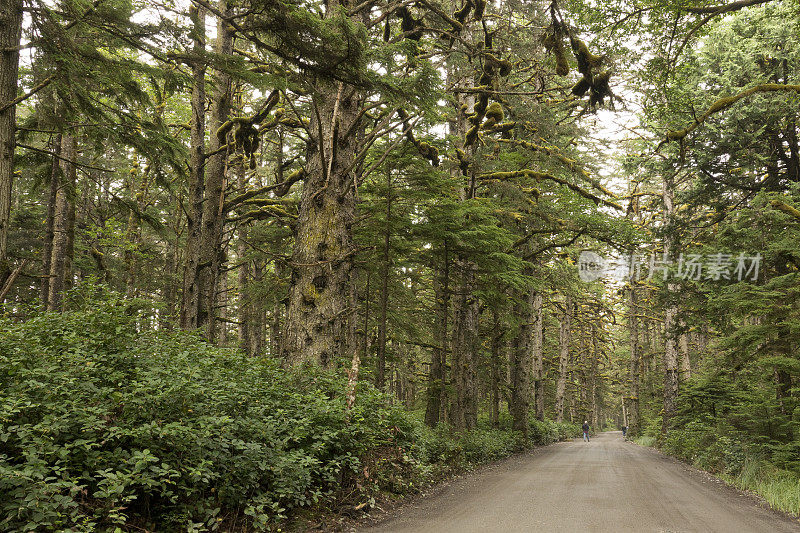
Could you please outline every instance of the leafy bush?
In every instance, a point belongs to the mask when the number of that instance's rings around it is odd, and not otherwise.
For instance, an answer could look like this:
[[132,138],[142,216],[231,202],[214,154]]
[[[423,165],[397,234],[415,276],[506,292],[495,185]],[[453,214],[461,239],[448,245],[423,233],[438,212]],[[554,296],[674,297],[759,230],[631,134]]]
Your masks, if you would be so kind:
[[[408,450],[413,427],[400,410],[389,406],[383,395],[363,383],[359,386],[357,407],[347,415],[345,407],[345,378],[318,371],[286,372],[270,360],[246,358],[238,352],[211,347],[188,333],[136,333],[134,311],[111,295],[102,301],[66,314],[41,314],[24,323],[0,322],[0,530],[25,531],[36,529],[87,531],[138,521],[145,525],[159,524],[159,529],[216,528],[240,508],[253,525],[262,527],[293,508],[335,497],[365,478],[362,461],[378,450]],[[366,485],[382,490],[381,480],[370,478]],[[403,452],[394,452],[402,464]]]
[[[135,304],[108,293],[90,299],[78,293],[71,312],[38,314],[22,324],[0,318],[0,531],[62,530],[81,531],[132,529],[209,531],[230,529],[234,521],[242,528],[268,529],[295,509],[320,503],[333,506],[360,503],[379,492],[405,492],[437,474],[508,456],[524,446],[520,434],[506,430],[482,428],[458,435],[444,424],[433,430],[388,401],[387,397],[366,383],[359,383],[355,408],[346,411],[346,376],[309,367],[287,372],[271,359],[247,357],[237,351],[210,346],[191,333],[137,332],[139,318]],[[573,425],[534,421],[530,430],[533,442],[546,443],[578,432]]]
[[579,437],[581,433],[580,425],[568,422],[564,422],[560,423],[548,420],[541,421],[535,418],[529,419],[529,437],[533,445],[546,445],[555,442],[572,438]]
[[446,424],[441,423],[434,430],[419,424],[412,453],[416,460],[422,464],[438,464],[448,469],[459,469],[481,463],[500,459],[508,456],[524,447],[521,434],[500,429],[484,428],[478,428],[462,434],[456,433]]

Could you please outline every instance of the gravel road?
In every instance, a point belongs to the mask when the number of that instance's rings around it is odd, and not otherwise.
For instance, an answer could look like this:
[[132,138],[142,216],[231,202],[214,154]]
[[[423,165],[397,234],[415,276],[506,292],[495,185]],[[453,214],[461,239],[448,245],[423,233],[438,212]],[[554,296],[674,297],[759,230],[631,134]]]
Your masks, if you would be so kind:
[[650,449],[624,442],[620,432],[606,432],[587,443],[578,440],[556,444],[508,460],[474,474],[463,477],[426,497],[419,498],[373,526],[357,530],[361,533],[411,532],[456,533],[485,532],[686,532],[765,533],[800,532],[800,523],[763,507],[752,498],[730,488],[709,476]]

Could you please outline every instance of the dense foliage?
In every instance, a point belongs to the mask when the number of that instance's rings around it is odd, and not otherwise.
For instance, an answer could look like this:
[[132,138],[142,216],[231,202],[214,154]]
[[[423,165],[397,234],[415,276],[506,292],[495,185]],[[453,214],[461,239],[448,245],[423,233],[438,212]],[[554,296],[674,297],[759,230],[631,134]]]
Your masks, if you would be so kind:
[[[631,435],[770,497],[775,506],[800,515],[800,360],[798,356],[800,264],[800,14],[796,1],[556,0],[545,2],[462,0],[192,0],[184,2],[57,0],[7,0],[0,7],[0,232],[0,529],[240,529],[273,527],[304,509],[362,511],[379,495],[403,493],[461,468],[569,436],[583,419],[594,428],[628,426]],[[582,251],[605,257],[619,276],[588,280]],[[736,257],[758,258],[759,275],[736,276]],[[695,277],[677,276],[690,257],[702,258]],[[671,276],[653,275],[655,266],[672,261]]]
[[[355,506],[385,491],[405,493],[449,470],[506,456],[523,446],[519,433],[481,428],[457,438],[445,427],[430,431],[365,382],[360,385],[359,402],[349,411],[345,406],[346,379],[335,373],[311,369],[286,371],[272,358],[251,359],[237,351],[212,347],[193,334],[136,331],[136,303],[108,294],[83,302],[67,313],[42,313],[19,325],[5,319],[0,330],[0,423],[0,526],[4,531],[57,530],[110,530],[135,524],[156,529],[229,530],[237,527],[263,529],[294,509],[323,503]],[[535,422],[533,436],[539,444],[574,435],[576,428]]]

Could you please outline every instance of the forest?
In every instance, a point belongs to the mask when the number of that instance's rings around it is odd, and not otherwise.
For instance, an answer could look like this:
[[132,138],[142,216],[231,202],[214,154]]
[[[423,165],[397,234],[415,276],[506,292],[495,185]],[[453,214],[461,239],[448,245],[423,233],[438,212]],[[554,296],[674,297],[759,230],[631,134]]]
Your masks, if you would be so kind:
[[800,516],[800,4],[791,0],[179,0],[0,0],[0,531],[289,531],[342,523],[452,476],[536,446],[579,437],[584,419],[597,432],[625,427],[632,446],[651,446],[763,498],[774,509]]

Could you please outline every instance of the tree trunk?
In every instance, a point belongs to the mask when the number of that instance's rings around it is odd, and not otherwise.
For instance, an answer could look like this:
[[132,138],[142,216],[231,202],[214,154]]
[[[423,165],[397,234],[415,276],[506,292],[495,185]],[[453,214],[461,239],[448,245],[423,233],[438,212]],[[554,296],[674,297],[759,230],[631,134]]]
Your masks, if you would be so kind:
[[587,369],[589,365],[589,346],[585,326],[585,317],[579,316],[577,328],[578,346],[576,361],[577,365],[577,381],[576,385],[577,389],[577,409],[578,417],[584,420],[589,420],[589,375]]
[[352,299],[351,280],[354,249],[353,230],[355,215],[355,176],[352,169],[354,156],[358,151],[357,140],[363,97],[354,87],[328,80],[318,80],[315,97],[311,99],[314,109],[309,146],[307,176],[304,183],[296,226],[296,237],[291,263],[292,270],[283,347],[286,365],[309,363],[330,367],[338,356],[347,356],[354,347],[347,346],[350,335],[350,314],[355,305]]
[[[259,305],[258,301],[250,300],[251,304],[249,314],[250,318],[248,327],[251,343],[248,353],[257,356],[264,353],[266,341],[266,311],[263,305]],[[252,280],[253,284],[259,284],[263,283],[264,277],[264,267],[260,261],[254,261],[252,268],[253,273]],[[274,324],[280,325],[279,317],[273,317]]]
[[51,141],[51,147],[53,154],[50,176],[50,182],[47,201],[47,212],[45,226],[46,226],[43,246],[42,263],[42,274],[40,289],[40,300],[43,307],[47,308],[49,299],[50,272],[52,257],[52,247],[54,239],[54,221],[57,196],[59,188],[61,167],[60,164],[61,146],[62,134],[56,134]]
[[[591,341],[592,345],[590,371],[590,397],[591,419],[593,427],[599,427],[600,418],[598,398],[598,362],[601,352],[599,345],[599,332],[593,323],[591,329],[592,337]],[[598,318],[596,323],[600,324],[600,318]]]
[[456,261],[456,270],[459,276],[459,284],[454,309],[454,325],[452,355],[452,385],[454,392],[450,415],[453,426],[458,430],[466,430],[474,428],[477,423],[476,355],[478,338],[477,334],[479,307],[479,302],[474,293],[475,285],[475,266],[473,262],[463,257]]
[[566,296],[564,303],[564,311],[560,320],[559,329],[559,371],[556,392],[556,422],[563,422],[564,418],[565,401],[566,383],[568,370],[570,337],[572,309],[572,301],[570,296]]
[[[209,146],[209,155],[207,159],[200,236],[198,274],[198,327],[204,328],[206,338],[213,341],[217,335],[216,305],[218,301],[218,287],[221,268],[224,262],[222,244],[224,213],[223,208],[227,169],[228,150],[224,148],[228,141],[227,135],[218,133],[220,128],[229,118],[231,103],[231,76],[224,71],[218,71],[215,77],[209,126],[211,131]],[[217,33],[214,52],[221,58],[233,56],[233,40],[229,22],[218,17],[217,24]],[[232,13],[226,0],[218,0],[218,10],[228,18]]]
[[533,300],[533,308],[532,315],[533,319],[532,330],[532,340],[533,374],[532,376],[534,388],[535,415],[538,420],[544,420],[544,390],[543,357],[543,298],[541,292],[536,291]]
[[[16,106],[12,105],[0,112],[0,288],[12,271],[8,262],[8,235],[11,218],[11,198],[13,186],[16,118]],[[21,38],[23,11],[22,0],[3,0],[0,6],[0,18],[2,29],[0,33],[0,107],[17,98],[18,71],[19,67],[19,46]]]
[[[252,263],[248,258],[248,224],[241,224],[237,229],[237,259],[239,263],[238,278],[238,316],[239,320],[238,331],[240,349],[249,356],[257,355],[252,352],[253,347],[251,321],[253,317],[252,309],[253,305],[251,294]],[[244,163],[244,158],[241,154],[236,156],[237,187],[241,191],[245,191],[247,187],[247,181]]]
[[53,223],[53,239],[50,264],[47,309],[51,311],[60,309],[64,291],[69,287],[72,267],[74,222],[75,218],[75,195],[76,173],[74,162],[77,156],[76,143],[75,139],[72,135],[64,134],[61,140],[61,157],[58,175],[58,187],[56,195]]
[[633,280],[630,290],[629,312],[628,323],[630,339],[629,388],[628,407],[627,418],[628,434],[632,437],[638,436],[640,428],[639,415],[639,402],[641,373],[640,366],[641,350],[639,342],[639,317],[638,292],[634,281]]
[[216,313],[219,317],[218,332],[218,345],[225,346],[228,341],[228,280],[227,272],[220,272],[218,278],[215,303]]
[[176,313],[178,306],[177,300],[178,296],[179,274],[181,261],[179,244],[182,232],[182,199],[180,191],[175,201],[175,205],[173,219],[173,225],[175,236],[174,241],[171,246],[168,246],[169,251],[167,257],[167,275],[165,279],[165,285],[163,289],[165,303],[163,316],[161,318],[161,324],[164,329],[170,330],[175,327]]
[[192,72],[190,135],[190,149],[187,222],[187,232],[182,299],[180,317],[181,329],[196,329],[207,319],[199,317],[201,296],[200,279],[200,249],[205,181],[205,118],[206,90],[205,81],[206,67],[204,58],[205,50],[205,8],[193,5],[189,8],[193,26],[193,52],[195,59],[191,66]]
[[433,335],[435,346],[432,353],[432,359],[430,371],[425,419],[426,424],[431,427],[436,426],[441,418],[446,396],[445,384],[448,343],[448,322],[450,293],[449,292],[449,258],[447,242],[444,243],[443,259],[434,269],[434,280],[435,314]]
[[528,414],[530,402],[531,377],[533,349],[533,328],[535,321],[535,300],[538,293],[531,287],[524,294],[523,300],[516,305],[516,313],[521,321],[514,343],[514,347],[511,356],[511,405],[512,429],[522,432],[527,440],[529,430],[528,421]]
[[367,269],[367,274],[364,295],[364,319],[362,328],[363,330],[363,334],[361,358],[366,359],[370,349],[369,334],[369,328],[371,305],[371,281],[372,275],[371,270]]
[[[664,335],[665,341],[663,365],[664,373],[662,431],[662,435],[667,433],[671,420],[675,413],[679,388],[679,366],[678,341],[676,333],[678,308],[675,300],[679,286],[675,283],[667,283],[667,307],[665,312],[664,329]],[[671,225],[674,214],[674,179],[669,177],[664,180],[663,193],[665,223]],[[672,256],[676,243],[673,235],[668,235],[665,239],[664,249],[668,257]]]
[[378,333],[378,341],[375,380],[375,387],[383,390],[386,356],[387,328],[388,294],[388,287],[390,267],[391,210],[392,202],[392,194],[391,171],[387,169],[386,176],[386,201],[384,238],[380,271],[381,284]]
[[689,334],[683,330],[685,329],[685,324],[682,318],[680,321],[681,333],[678,340],[678,345],[680,356],[680,377],[681,381],[685,381],[691,378],[691,362],[689,350]]
[[499,317],[496,308],[493,311],[493,327],[491,339],[491,412],[492,427],[499,428],[499,416],[501,393],[500,367],[502,358],[501,349],[503,336],[500,327]]

